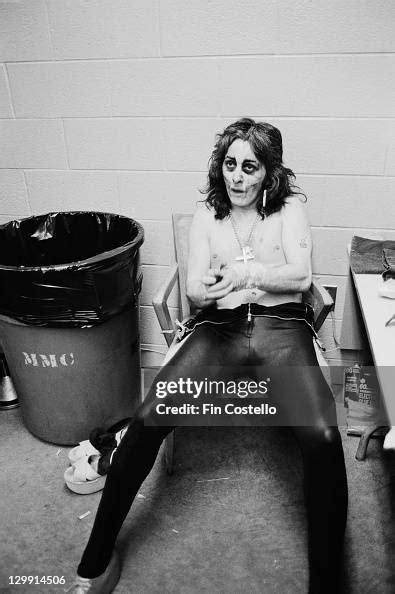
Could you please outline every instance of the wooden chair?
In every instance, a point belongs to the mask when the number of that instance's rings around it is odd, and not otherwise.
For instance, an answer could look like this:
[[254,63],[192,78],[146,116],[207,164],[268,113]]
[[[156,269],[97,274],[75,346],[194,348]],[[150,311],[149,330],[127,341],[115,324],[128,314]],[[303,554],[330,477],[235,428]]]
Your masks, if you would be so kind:
[[[167,300],[177,280],[180,300],[180,306],[179,319],[182,320],[192,313],[186,291],[189,231],[193,215],[185,214],[173,214],[173,228],[175,247],[176,261],[171,267],[167,277],[158,290],[154,297],[152,302],[163,334],[169,347],[163,365],[169,361],[180,344],[175,341],[175,327],[170,315]],[[304,294],[303,299],[313,307],[315,328],[317,332],[335,304],[330,295],[317,281],[313,281],[309,291]],[[166,467],[168,474],[172,474],[174,442],[174,431],[166,438],[165,455]],[[326,364],[324,357],[318,352],[320,364]]]

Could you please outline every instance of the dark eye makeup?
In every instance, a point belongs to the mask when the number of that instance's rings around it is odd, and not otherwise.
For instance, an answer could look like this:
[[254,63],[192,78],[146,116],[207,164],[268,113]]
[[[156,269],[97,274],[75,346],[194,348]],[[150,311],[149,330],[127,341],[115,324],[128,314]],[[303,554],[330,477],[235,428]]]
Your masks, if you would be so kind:
[[[251,173],[256,172],[258,168],[256,164],[253,162],[248,161],[244,161],[243,164],[243,170],[247,173]],[[229,169],[233,169],[236,165],[236,160],[232,158],[226,158],[224,162],[226,167]]]

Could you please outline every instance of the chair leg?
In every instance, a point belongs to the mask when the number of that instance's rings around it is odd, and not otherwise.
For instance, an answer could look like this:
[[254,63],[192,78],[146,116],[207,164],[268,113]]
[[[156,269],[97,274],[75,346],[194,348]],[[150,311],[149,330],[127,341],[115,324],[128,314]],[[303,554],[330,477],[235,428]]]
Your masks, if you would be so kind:
[[368,444],[373,433],[377,430],[382,427],[381,423],[380,425],[374,425],[367,427],[361,435],[355,458],[359,461],[364,461],[366,457],[367,450]]
[[165,438],[165,454],[164,452],[165,459],[165,463],[166,471],[168,475],[172,475],[173,473],[174,446],[175,440],[174,433],[175,435],[175,429]]

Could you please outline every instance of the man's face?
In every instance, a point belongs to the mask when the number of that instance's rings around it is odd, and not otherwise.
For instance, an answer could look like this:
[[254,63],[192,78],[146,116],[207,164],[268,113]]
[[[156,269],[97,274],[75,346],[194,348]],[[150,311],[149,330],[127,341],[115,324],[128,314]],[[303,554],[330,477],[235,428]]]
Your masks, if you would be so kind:
[[223,163],[222,170],[227,191],[232,206],[243,207],[247,207],[255,204],[258,200],[266,172],[264,165],[258,161],[248,142],[237,138],[229,147]]

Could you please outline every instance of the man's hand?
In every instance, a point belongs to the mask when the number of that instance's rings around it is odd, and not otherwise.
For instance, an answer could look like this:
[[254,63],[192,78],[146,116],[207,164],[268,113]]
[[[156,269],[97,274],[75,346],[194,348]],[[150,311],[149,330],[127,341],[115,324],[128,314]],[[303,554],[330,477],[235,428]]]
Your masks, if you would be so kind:
[[233,289],[232,272],[230,268],[224,267],[220,269],[209,269],[203,276],[200,281],[193,281],[190,285],[190,290],[188,294],[189,299],[199,308],[203,308],[213,304],[218,300],[229,294]]
[[219,279],[222,275],[219,269],[211,268],[210,268],[204,276],[203,274],[202,280],[201,278],[203,284],[206,285],[206,290],[211,286],[217,283]]
[[194,281],[190,283],[191,287],[187,297],[198,307],[203,308],[213,304],[219,297],[215,296],[215,291],[211,294],[212,287],[219,284],[218,282],[222,275],[219,269],[209,269],[203,276],[200,281]]
[[215,279],[215,284],[211,284],[207,291],[207,298],[216,300],[221,299],[225,297],[234,290],[234,272],[232,268],[225,266],[220,269],[210,269],[211,278],[213,274]]

